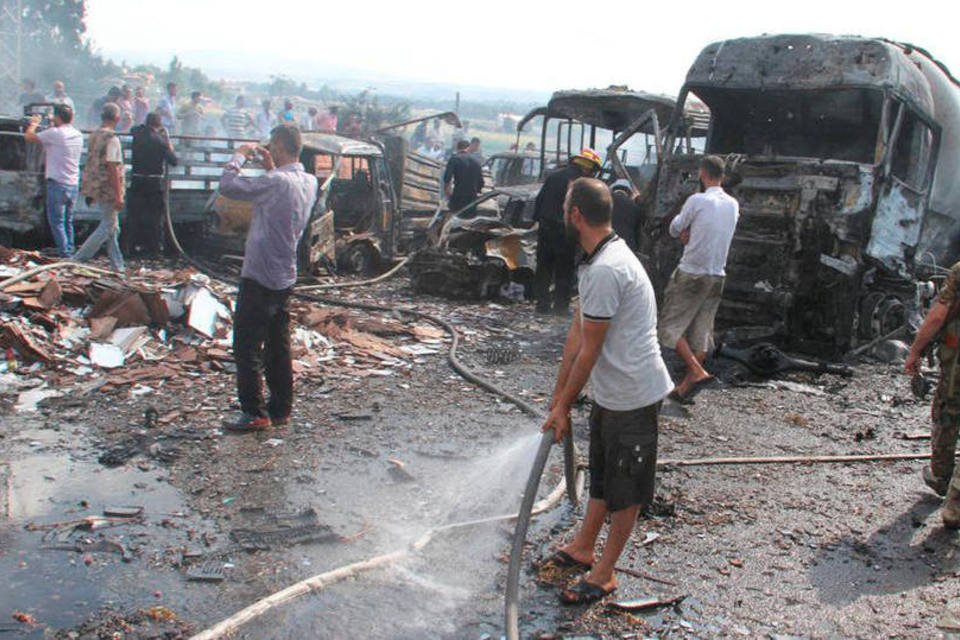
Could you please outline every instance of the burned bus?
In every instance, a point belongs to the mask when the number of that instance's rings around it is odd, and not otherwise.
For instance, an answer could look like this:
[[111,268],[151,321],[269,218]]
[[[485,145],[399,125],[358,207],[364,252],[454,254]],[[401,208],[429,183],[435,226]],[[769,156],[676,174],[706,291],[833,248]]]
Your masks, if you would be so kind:
[[674,112],[667,130],[652,210],[643,232],[642,251],[660,291],[677,263],[682,248],[665,230],[688,196],[699,188],[697,166],[703,153],[725,156],[728,170],[727,190],[740,201],[741,215],[727,266],[727,285],[717,325],[767,327],[793,349],[835,356],[857,345],[890,334],[917,317],[930,288],[927,282],[960,256],[960,184],[955,180],[960,158],[960,90],[949,72],[926,52],[911,46],[879,39],[806,35],[777,35],[717,42],[705,48],[691,67],[677,105],[696,99],[706,105],[711,115],[703,140],[691,142],[691,124],[683,109]]

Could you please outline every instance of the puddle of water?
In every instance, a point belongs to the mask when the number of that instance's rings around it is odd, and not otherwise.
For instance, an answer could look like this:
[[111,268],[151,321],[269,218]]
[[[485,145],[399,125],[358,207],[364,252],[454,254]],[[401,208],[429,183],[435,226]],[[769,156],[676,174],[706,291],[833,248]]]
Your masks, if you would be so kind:
[[[265,639],[372,637],[402,639],[482,637],[485,632],[497,638],[502,605],[502,581],[513,523],[508,521],[440,534],[421,554],[383,571],[376,571],[282,607],[247,625],[237,637]],[[321,548],[300,550],[310,556],[314,573],[404,547],[437,525],[517,512],[541,434],[530,431],[502,447],[468,461],[419,459],[410,467],[416,477],[415,483],[386,484],[358,495],[358,479],[349,477],[338,487],[323,479],[326,493],[356,499],[352,510],[376,526],[369,536],[350,549],[328,549],[332,554],[350,553],[334,562]]]
[[[7,621],[15,610],[30,613],[40,622],[53,628],[69,628],[83,621],[105,605],[135,606],[170,605],[167,598],[181,591],[183,579],[166,561],[158,568],[149,566],[164,558],[168,550],[187,545],[187,519],[172,515],[185,510],[180,494],[168,483],[160,480],[163,472],[127,468],[107,469],[97,463],[93,454],[66,453],[83,449],[78,437],[62,432],[29,427],[18,431],[4,454],[5,484],[5,517],[0,520],[0,573],[5,579],[0,585],[0,616]],[[73,522],[91,516],[102,516],[106,507],[136,506],[145,508],[142,523],[97,528],[84,534],[89,540],[114,539],[135,553],[132,561],[124,563],[118,550],[93,551],[87,556],[72,550],[42,548],[47,545],[76,541],[79,534],[70,535],[70,528],[58,529],[59,536],[49,528],[56,523]],[[159,523],[166,519],[176,524],[165,528]],[[40,530],[27,530],[27,524]]]

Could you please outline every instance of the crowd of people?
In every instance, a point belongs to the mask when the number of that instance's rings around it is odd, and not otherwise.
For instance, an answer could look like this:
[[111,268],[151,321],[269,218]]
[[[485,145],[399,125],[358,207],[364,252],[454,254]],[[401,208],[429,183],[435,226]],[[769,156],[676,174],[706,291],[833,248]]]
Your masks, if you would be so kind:
[[[170,135],[267,139],[273,127],[281,124],[294,125],[305,132],[343,133],[347,135],[359,135],[362,131],[362,120],[352,115],[343,123],[339,123],[339,106],[331,105],[323,109],[311,105],[299,110],[291,99],[284,99],[281,110],[275,111],[272,98],[264,98],[257,109],[249,109],[246,96],[238,95],[231,107],[224,110],[219,119],[212,112],[220,112],[214,101],[199,91],[192,91],[185,100],[180,97],[177,84],[171,82],[166,85],[161,96],[152,105],[144,87],[113,86],[102,96],[93,101],[83,117],[84,123],[92,128],[99,125],[103,107],[112,102],[120,111],[120,120],[115,130],[120,133],[129,133],[135,127],[145,125],[149,112],[159,113],[162,126]],[[18,101],[21,107],[45,104],[65,104],[74,111],[76,121],[78,116],[75,102],[67,93],[65,83],[59,80],[53,83],[51,93],[46,95],[38,90],[34,81],[28,79],[23,81]]]

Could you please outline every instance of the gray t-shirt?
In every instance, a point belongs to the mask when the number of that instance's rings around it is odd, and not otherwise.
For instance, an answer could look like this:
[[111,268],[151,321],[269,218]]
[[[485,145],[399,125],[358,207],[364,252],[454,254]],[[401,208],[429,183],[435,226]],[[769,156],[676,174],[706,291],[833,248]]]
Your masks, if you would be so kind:
[[628,411],[648,406],[663,400],[674,387],[661,354],[657,333],[657,306],[652,285],[642,265],[623,240],[614,236],[599,247],[579,268],[580,311],[584,320],[608,321],[609,325],[600,356],[590,375],[590,387],[595,401],[603,408],[616,411]]

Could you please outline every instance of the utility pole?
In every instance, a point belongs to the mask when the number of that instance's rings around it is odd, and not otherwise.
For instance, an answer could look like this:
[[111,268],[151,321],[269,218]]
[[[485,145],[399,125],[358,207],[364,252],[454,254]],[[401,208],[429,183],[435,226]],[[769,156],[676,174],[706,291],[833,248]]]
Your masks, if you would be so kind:
[[1,0],[0,10],[0,83],[19,86],[22,80],[22,36],[23,0]]

